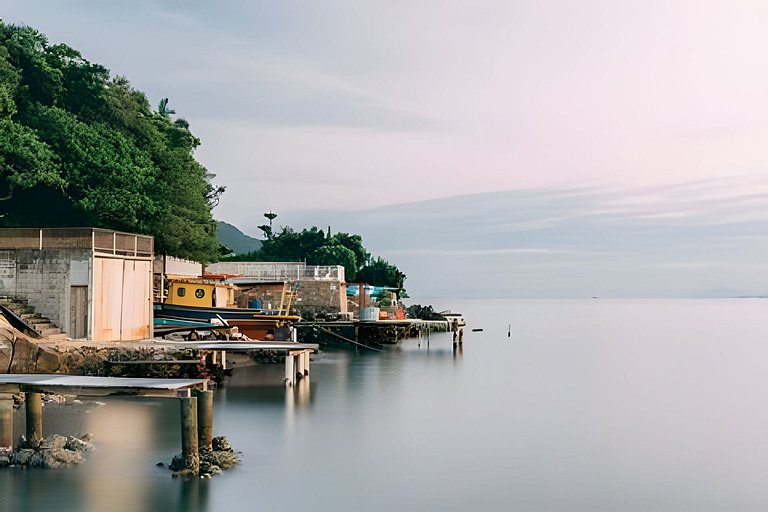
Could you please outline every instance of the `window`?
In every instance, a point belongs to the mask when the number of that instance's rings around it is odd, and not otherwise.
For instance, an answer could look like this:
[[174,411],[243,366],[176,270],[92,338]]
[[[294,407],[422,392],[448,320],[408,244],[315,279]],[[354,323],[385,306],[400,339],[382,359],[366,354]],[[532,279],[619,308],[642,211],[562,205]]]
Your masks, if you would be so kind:
[[201,288],[197,288],[195,292],[195,297],[199,299],[202,299],[205,295],[205,293],[204,289]]
[[177,288],[177,296],[180,297],[184,297],[186,292],[186,289],[181,287],[179,288]]

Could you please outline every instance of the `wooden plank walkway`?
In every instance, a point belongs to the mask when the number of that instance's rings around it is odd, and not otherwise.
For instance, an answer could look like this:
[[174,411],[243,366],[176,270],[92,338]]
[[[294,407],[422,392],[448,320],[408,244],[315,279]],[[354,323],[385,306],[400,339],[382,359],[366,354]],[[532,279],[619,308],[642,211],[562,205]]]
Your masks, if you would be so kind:
[[319,348],[319,344],[290,342],[292,341],[281,342],[277,341],[273,342],[266,342],[260,341],[256,342],[240,341],[181,341],[177,342],[171,341],[157,341],[153,344],[165,347],[175,347],[183,349],[212,350],[242,351],[263,350],[292,351],[299,350],[311,350],[318,353]]

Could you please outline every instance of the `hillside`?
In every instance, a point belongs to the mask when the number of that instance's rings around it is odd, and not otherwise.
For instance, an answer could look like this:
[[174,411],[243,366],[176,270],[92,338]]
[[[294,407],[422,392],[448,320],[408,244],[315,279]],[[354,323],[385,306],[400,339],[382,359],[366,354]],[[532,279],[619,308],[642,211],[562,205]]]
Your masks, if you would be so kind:
[[225,188],[209,182],[213,175],[195,159],[195,151],[202,143],[190,130],[190,122],[176,115],[165,97],[154,111],[145,94],[133,88],[125,77],[111,75],[106,67],[89,62],[78,51],[63,44],[50,44],[45,35],[27,26],[8,25],[0,21],[0,227],[49,227],[90,226],[151,235],[155,241],[155,252],[200,261],[212,261],[219,257],[218,245],[209,228],[213,219],[211,212]]
[[263,245],[261,241],[245,234],[236,227],[223,221],[217,221],[218,228],[217,233],[219,242],[232,250],[235,254],[243,254],[257,250]]

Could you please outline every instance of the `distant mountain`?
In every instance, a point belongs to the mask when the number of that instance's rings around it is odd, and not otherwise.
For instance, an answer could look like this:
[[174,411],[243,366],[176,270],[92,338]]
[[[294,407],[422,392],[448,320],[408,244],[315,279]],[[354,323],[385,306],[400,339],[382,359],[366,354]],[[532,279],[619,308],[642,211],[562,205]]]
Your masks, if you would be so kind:
[[245,234],[236,227],[223,221],[217,221],[218,227],[218,241],[230,249],[237,254],[242,254],[258,250],[263,245],[261,241]]

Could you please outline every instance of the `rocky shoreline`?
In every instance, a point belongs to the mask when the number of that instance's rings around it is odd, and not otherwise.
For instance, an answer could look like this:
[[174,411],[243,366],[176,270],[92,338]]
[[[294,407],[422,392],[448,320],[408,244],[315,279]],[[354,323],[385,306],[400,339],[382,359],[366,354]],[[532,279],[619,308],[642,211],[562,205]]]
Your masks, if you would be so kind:
[[28,440],[22,435],[17,448],[0,448],[0,467],[29,467],[58,468],[81,463],[85,461],[83,453],[93,447],[90,441],[92,437],[89,433],[79,437],[71,436],[67,437],[55,434],[44,438]]
[[[229,469],[239,464],[240,462],[239,454],[235,452],[228,440],[224,435],[219,437],[214,437],[212,441],[212,449],[201,449],[199,453],[199,457],[186,457],[182,454],[176,454],[168,468],[172,471],[172,477],[185,477],[198,476],[202,478],[210,478],[214,475],[221,474],[223,470]],[[164,465],[162,462],[157,465]]]

